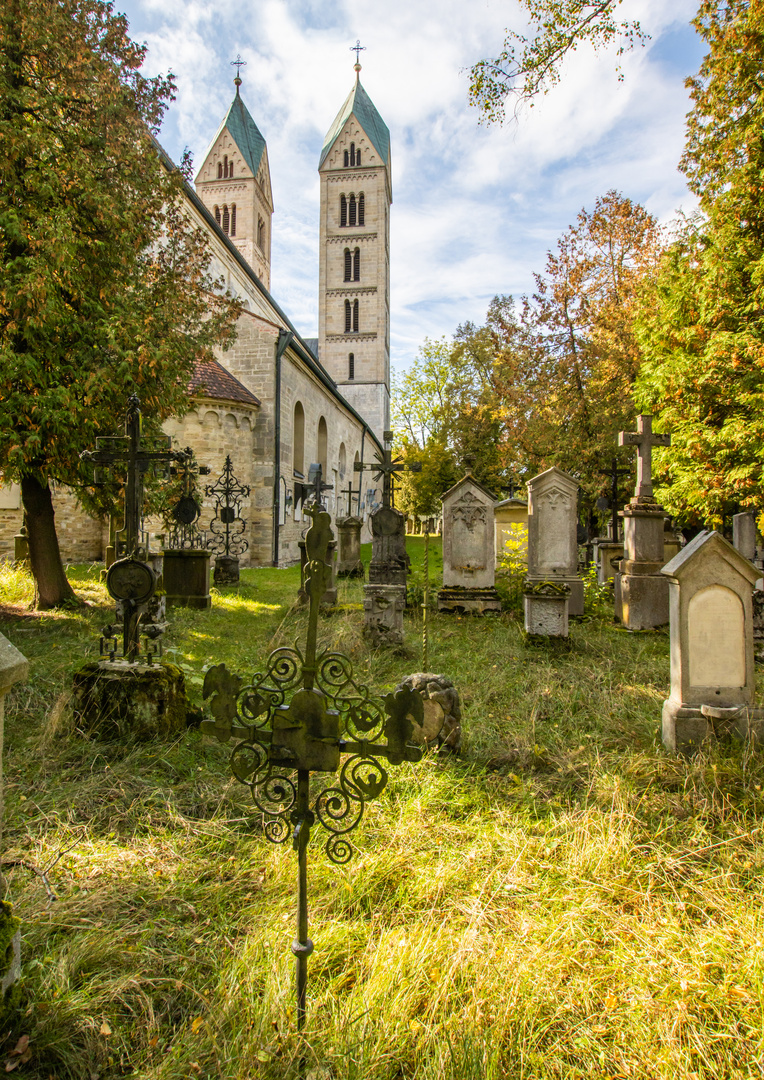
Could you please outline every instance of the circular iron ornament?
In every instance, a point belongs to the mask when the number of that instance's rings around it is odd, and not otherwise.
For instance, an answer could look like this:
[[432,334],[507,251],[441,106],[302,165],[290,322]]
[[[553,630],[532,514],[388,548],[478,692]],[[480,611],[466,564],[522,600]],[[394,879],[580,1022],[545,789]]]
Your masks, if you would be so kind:
[[200,507],[194,498],[190,496],[184,495],[179,500],[173,511],[172,515],[174,519],[182,524],[189,525],[196,521],[200,514]]
[[119,601],[131,601],[138,604],[146,602],[154,594],[156,587],[156,579],[153,569],[147,564],[132,558],[126,558],[114,562],[109,569],[106,578],[107,589],[112,598]]
[[374,513],[371,519],[372,531],[375,535],[382,536],[391,536],[395,535],[400,531],[401,525],[402,515],[398,512],[390,508],[384,507]]

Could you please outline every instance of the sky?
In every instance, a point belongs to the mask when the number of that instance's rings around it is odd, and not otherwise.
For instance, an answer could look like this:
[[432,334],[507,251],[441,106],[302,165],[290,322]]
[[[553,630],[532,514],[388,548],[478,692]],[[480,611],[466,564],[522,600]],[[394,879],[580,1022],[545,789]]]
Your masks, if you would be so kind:
[[697,0],[623,0],[618,18],[639,19],[651,41],[621,58],[623,80],[618,79],[614,49],[598,54],[583,46],[566,61],[560,83],[513,124],[485,126],[468,102],[469,67],[501,50],[505,29],[524,30],[523,12],[516,0],[331,0],[116,0],[115,7],[129,17],[131,37],[148,45],[145,74],[174,73],[178,90],[158,137],[176,162],[188,146],[198,169],[235,93],[233,60],[242,56],[242,98],[267,141],[274,201],[270,291],[302,336],[317,336],[319,195],[318,160],[324,137],[354,82],[352,44],[361,41],[361,81],[391,131],[393,190],[391,217],[391,361],[398,371],[410,365],[426,338],[451,337],[461,322],[481,322],[494,294],[529,294],[551,248],[580,212],[612,188],[640,203],[664,223],[697,205],[678,169],[689,97],[683,81],[697,70],[704,51],[690,24]]

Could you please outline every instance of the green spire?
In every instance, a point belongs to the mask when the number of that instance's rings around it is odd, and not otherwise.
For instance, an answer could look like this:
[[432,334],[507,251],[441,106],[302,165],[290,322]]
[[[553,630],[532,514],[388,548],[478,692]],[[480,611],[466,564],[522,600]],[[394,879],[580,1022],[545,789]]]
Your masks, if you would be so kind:
[[319,163],[319,169],[325,160],[349,117],[353,115],[374,146],[384,164],[388,164],[390,145],[390,137],[389,130],[357,77],[356,83],[337,115],[324,141]]

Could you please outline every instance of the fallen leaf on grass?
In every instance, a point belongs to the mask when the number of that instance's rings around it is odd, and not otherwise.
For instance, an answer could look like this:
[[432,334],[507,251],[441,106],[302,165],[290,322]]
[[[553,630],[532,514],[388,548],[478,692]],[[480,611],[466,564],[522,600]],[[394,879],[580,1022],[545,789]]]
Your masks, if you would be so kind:
[[16,1069],[19,1065],[28,1063],[32,1056],[32,1052],[29,1046],[29,1037],[23,1034],[18,1041],[15,1048],[11,1051],[9,1056],[5,1063],[5,1071],[8,1073]]
[[203,1017],[196,1017],[191,1024],[191,1029],[192,1033],[196,1034],[199,1030],[204,1022]]
[[108,1036],[112,1034],[112,1030],[108,1022],[104,1020],[101,1025],[99,1030],[101,1035]]

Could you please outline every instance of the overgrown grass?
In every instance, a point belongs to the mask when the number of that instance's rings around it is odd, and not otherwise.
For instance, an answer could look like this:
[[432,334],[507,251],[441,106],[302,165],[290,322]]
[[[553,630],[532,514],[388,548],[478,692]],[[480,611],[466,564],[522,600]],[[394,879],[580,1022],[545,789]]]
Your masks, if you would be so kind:
[[[97,651],[97,632],[109,609],[95,568],[77,568],[70,576],[92,606],[58,615],[24,613],[29,589],[17,579],[1,579],[2,631],[32,660],[32,679],[7,699],[5,872],[11,898],[24,921],[25,1004],[4,1048],[27,1033],[34,1056],[16,1074],[43,1078],[272,1080],[294,1076],[301,1056],[313,1077],[360,1080],[497,1080],[505,1078],[734,1078],[764,1075],[762,917],[764,761],[747,747],[722,747],[686,762],[665,755],[657,737],[661,701],[669,686],[667,634],[627,634],[599,612],[573,625],[569,652],[525,647],[517,619],[431,615],[430,667],[453,678],[464,699],[463,759],[436,759],[392,768],[389,787],[367,810],[352,862],[340,868],[327,862],[318,828],[310,848],[311,934],[317,948],[310,961],[308,1025],[300,1040],[293,1015],[294,852],[265,842],[247,790],[229,778],[228,749],[192,731],[172,744],[99,743],[71,730],[64,701],[74,667]],[[292,604],[300,574],[291,570],[245,571],[243,587],[216,592],[211,612],[174,612],[167,644],[189,675],[196,700],[203,666],[222,660],[247,674],[261,665],[270,647],[302,639],[306,613]],[[408,656],[368,650],[360,634],[361,613],[351,608],[321,619],[321,635],[350,654],[360,678],[382,692],[419,666],[420,613],[407,617]],[[357,604],[361,585],[345,583],[339,602]],[[421,574],[421,539],[409,538],[414,568]]]

